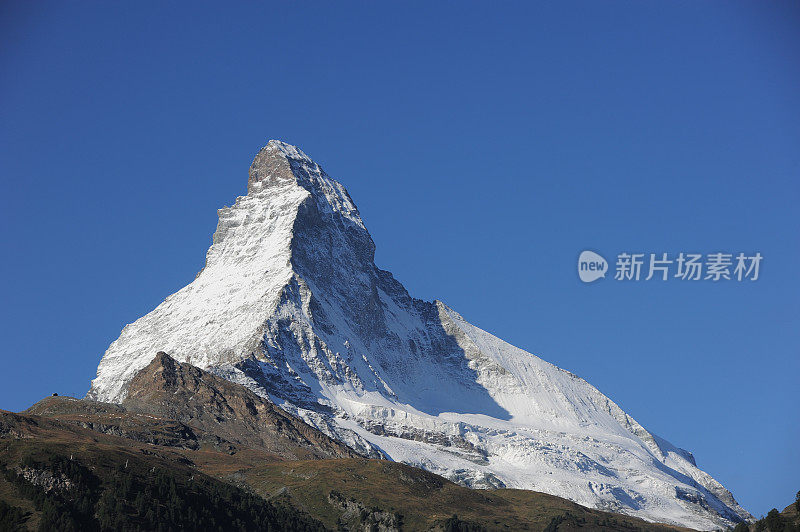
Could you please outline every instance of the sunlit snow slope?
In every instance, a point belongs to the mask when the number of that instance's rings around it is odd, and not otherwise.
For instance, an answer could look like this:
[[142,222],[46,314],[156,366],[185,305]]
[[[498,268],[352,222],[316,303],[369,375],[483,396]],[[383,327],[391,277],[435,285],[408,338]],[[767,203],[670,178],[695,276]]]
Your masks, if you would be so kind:
[[247,194],[219,212],[219,222],[205,265],[194,281],[125,329],[103,356],[88,397],[117,403],[125,397],[127,383],[161,351],[244,385],[360,451],[416,465],[471,487],[514,487],[551,493],[589,506],[702,529],[720,528],[750,517],[723,486],[695,466],[692,455],[649,433],[603,394],[581,379],[471,325],[443,303],[414,300],[391,274],[374,266],[374,244],[347,192],[298,148],[273,140],[257,154],[251,167]]

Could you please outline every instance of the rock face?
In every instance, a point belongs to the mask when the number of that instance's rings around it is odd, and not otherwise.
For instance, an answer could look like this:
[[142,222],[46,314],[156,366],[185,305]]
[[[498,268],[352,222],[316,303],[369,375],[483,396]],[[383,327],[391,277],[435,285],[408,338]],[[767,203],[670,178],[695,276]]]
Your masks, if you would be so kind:
[[47,397],[26,410],[23,414],[55,420],[98,432],[154,445],[195,450],[206,448],[232,453],[247,449],[265,451],[280,459],[292,460],[309,459],[356,458],[358,453],[277,407],[273,403],[244,387],[185,363],[180,363],[160,351],[150,364],[137,374],[128,385],[128,393],[121,405],[63,397]]
[[128,393],[122,405],[129,412],[153,414],[162,418],[175,420],[193,429],[218,436],[226,441],[249,448],[266,449],[288,458],[298,458],[297,448],[307,449],[312,456],[320,458],[351,458],[359,456],[355,452],[277,407],[268,400],[243,387],[184,363],[179,363],[165,353],[159,352],[151,363],[134,377],[128,386]]
[[246,387],[364,454],[379,454],[433,471],[468,486],[532,489],[564,497],[584,505],[697,528],[712,529],[750,518],[724,487],[696,466],[692,455],[653,435],[587,382],[470,324],[443,303],[415,300],[390,273],[377,268],[373,261],[375,246],[346,190],[299,149],[278,141],[271,141],[257,155],[250,169],[247,194],[219,212],[219,222],[205,265],[194,281],[125,329],[105,353],[87,397],[117,403],[135,399],[136,373],[150,364],[157,349]]

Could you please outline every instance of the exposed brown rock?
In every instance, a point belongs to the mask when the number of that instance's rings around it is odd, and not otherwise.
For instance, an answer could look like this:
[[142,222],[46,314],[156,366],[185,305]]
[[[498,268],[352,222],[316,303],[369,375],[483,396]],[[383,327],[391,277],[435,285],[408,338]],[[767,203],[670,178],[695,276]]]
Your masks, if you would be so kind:
[[46,397],[25,411],[26,416],[7,423],[0,419],[0,437],[26,437],[28,431],[21,431],[22,425],[37,423],[36,419],[27,416],[39,416],[97,432],[152,445],[195,450],[205,448],[230,454],[249,449],[266,452],[285,460],[332,458],[350,458],[361,456],[345,445],[334,440],[241,385],[233,383],[188,364],[178,362],[165,353],[159,352],[152,362],[131,380],[128,395],[121,405],[62,396]]
[[270,451],[288,459],[357,457],[357,453],[282,410],[268,400],[257,395],[243,386],[213,375],[189,364],[178,362],[165,353],[159,352],[153,361],[130,382],[127,396],[122,405],[129,412],[151,414],[163,418],[175,420],[197,431],[214,435],[239,446]]

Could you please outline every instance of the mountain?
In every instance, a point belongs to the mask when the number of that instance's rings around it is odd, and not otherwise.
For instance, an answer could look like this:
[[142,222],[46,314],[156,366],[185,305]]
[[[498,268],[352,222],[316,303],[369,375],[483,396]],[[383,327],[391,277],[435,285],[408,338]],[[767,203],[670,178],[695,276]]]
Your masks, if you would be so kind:
[[219,222],[203,269],[191,284],[171,295],[153,311],[126,327],[105,353],[87,398],[121,404],[131,395],[136,374],[150,364],[158,350],[245,387],[362,454],[380,455],[434,472],[465,486],[480,488],[505,487],[539,491],[563,497],[587,506],[700,529],[716,529],[752,518],[720,483],[698,468],[692,455],[647,431],[616,404],[585,381],[474,326],[440,301],[428,302],[412,298],[397,280],[374,264],[375,245],[346,189],[295,146],[271,140],[256,156],[250,168],[247,194],[219,212]]

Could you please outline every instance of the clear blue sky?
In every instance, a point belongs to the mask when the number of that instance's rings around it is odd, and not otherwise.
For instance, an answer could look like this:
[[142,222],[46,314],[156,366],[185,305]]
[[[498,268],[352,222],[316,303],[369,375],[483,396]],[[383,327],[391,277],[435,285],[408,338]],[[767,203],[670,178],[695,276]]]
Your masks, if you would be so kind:
[[[698,464],[730,488],[741,503],[756,516],[790,503],[800,486],[800,279],[800,9],[796,2],[729,2],[433,3],[244,3],[66,2],[7,1],[0,4],[0,148],[2,248],[0,409],[21,410],[49,393],[84,395],[101,355],[120,330],[188,282],[202,266],[216,222],[216,210],[245,192],[248,167],[258,148],[274,137],[298,145],[349,188],[377,244],[377,264],[391,271],[417,297],[443,300],[477,325],[587,379],[655,433],[695,453]],[[620,252],[759,251],[765,258],[756,283],[580,283],[574,265],[579,251],[588,248],[613,256]]]

